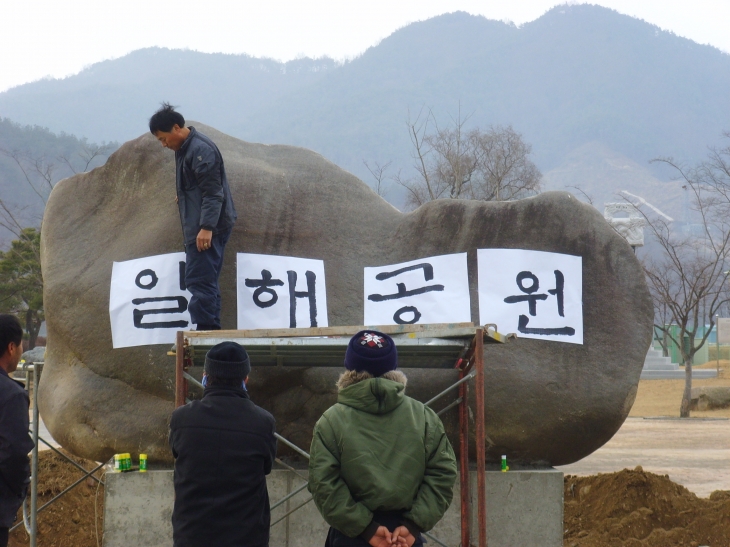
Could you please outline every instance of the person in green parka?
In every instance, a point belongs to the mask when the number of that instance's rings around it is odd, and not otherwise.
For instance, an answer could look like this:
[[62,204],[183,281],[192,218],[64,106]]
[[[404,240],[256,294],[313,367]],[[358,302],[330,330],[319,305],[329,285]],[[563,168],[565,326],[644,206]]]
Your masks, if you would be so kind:
[[440,420],[435,412],[420,402],[405,395],[407,378],[397,367],[397,351],[394,341],[388,335],[367,329],[358,333],[350,340],[345,357],[346,370],[338,380],[338,402],[327,410],[315,425],[310,453],[309,472],[309,488],[318,509],[330,527],[326,547],[389,546],[410,547],[423,545],[421,533],[429,530],[440,520],[451,503],[457,472],[455,455]]

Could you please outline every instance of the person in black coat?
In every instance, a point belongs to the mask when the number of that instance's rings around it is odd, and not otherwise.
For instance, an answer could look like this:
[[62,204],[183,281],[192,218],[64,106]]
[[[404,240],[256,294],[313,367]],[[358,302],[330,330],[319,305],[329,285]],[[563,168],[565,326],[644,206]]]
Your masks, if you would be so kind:
[[272,415],[254,404],[249,397],[245,384],[251,369],[249,358],[244,348],[235,342],[224,342],[213,347],[206,355],[203,398],[176,409],[171,417],[169,443],[175,460],[174,479],[175,500],[172,518],[174,547],[267,547],[269,542],[270,510],[266,479],[272,468],[276,453],[275,421]]
[[192,295],[188,308],[197,330],[220,330],[221,297],[219,283],[225,247],[237,217],[226,174],[222,155],[212,140],[191,126],[186,127],[184,117],[166,102],[149,120],[150,131],[165,148],[175,151],[176,173],[176,197],[182,226],[186,256],[185,279],[186,286]]
[[3,313],[0,317],[0,380],[0,547],[7,547],[9,529],[15,520],[18,510],[26,496],[30,473],[28,454],[33,448],[34,444],[29,435],[29,397],[22,384],[10,378],[9,374],[15,371],[22,355],[22,328],[17,318]]

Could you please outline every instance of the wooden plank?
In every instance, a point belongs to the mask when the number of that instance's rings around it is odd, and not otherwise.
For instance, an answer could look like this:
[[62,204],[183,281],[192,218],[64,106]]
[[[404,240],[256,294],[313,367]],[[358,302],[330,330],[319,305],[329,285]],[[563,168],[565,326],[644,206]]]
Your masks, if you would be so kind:
[[[407,335],[412,334],[414,338],[430,337],[435,338],[464,338],[474,336],[477,328],[473,323],[437,323],[424,325],[363,325],[328,327],[320,327],[301,329],[261,329],[239,330],[197,331],[185,331],[184,336],[191,340],[204,340],[208,338],[282,338],[324,336],[352,336],[361,330],[372,329],[391,335]],[[504,342],[505,336],[497,332],[484,329],[486,342]]]
[[[464,330],[464,335],[460,331],[456,336],[467,336],[466,331],[470,332],[473,337],[476,327],[470,323],[456,323],[436,324],[353,326],[320,327],[314,328],[298,328],[235,330],[205,331],[188,331],[183,334],[191,340],[203,340],[207,338],[272,338],[295,337],[338,336],[352,336],[361,330],[370,329],[377,330],[386,334],[393,335],[413,333],[428,333],[432,335],[436,332],[443,333],[451,333]],[[447,337],[442,335],[433,337]]]

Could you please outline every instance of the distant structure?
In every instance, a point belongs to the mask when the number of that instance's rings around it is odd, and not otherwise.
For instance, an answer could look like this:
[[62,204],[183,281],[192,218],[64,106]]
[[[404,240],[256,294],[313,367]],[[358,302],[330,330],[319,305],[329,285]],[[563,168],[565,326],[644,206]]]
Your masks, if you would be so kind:
[[[644,228],[646,222],[643,216],[633,204],[624,202],[617,203],[606,203],[604,210],[604,217],[619,234],[634,248],[644,245]],[[629,216],[617,216],[620,214],[624,214]]]

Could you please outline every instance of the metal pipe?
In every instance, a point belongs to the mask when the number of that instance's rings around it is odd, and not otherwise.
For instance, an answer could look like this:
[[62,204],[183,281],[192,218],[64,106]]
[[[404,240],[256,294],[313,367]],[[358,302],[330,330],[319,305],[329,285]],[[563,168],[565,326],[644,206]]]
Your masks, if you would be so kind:
[[29,516],[27,506],[27,497],[23,500],[22,507],[23,511],[22,512],[23,520],[22,522],[27,533],[30,534],[31,526],[30,528]]
[[452,390],[456,388],[465,382],[470,380],[475,377],[472,373],[459,380],[425,403],[426,406],[430,406],[434,402],[442,397]]
[[275,462],[293,473],[306,482],[307,478],[299,473],[299,471],[287,464],[279,458],[275,458]]
[[175,389],[175,408],[179,407],[185,404],[184,379],[183,375],[184,369],[184,339],[182,330],[176,333],[176,366]]
[[[23,499],[22,508],[22,513],[23,519],[22,523],[27,533],[30,535],[31,530],[31,526],[28,512],[27,501],[28,501],[27,496]],[[25,373],[25,379],[24,386],[26,390],[30,394],[30,384],[29,377],[30,363],[23,363],[22,368]],[[29,430],[29,433],[32,437],[32,430]],[[33,426],[32,421],[28,426]],[[18,523],[14,528],[20,525]],[[33,449],[35,451],[35,444]]]
[[38,449],[39,427],[38,394],[39,376],[39,368],[37,364],[34,364],[33,371],[33,440],[34,446],[32,451],[31,470],[31,505],[30,522],[31,526],[30,535],[30,547],[37,547],[37,509],[38,487]]
[[438,412],[437,411],[437,416],[440,416],[449,410],[457,406],[462,402],[462,398],[457,398],[457,399]]
[[[460,456],[460,475],[461,525],[461,546],[470,547],[470,484],[469,477],[469,434],[468,411],[468,383],[462,383],[459,388],[459,395],[462,402],[459,406],[459,424]],[[460,372],[460,376],[464,376],[463,368]]]
[[191,382],[202,389],[205,389],[202,383],[200,382],[187,372],[183,373],[184,378]]
[[[96,472],[104,466],[108,462],[104,462],[86,474],[53,498],[42,506],[38,508],[36,514],[39,513],[64,495],[69,491],[85,480],[91,475]],[[14,526],[9,529],[10,533],[23,524],[21,521]]]
[[296,511],[313,500],[313,497],[310,497],[310,498],[287,513],[278,519],[273,523],[270,526],[270,528],[274,526],[276,524],[283,520]]
[[476,337],[475,356],[476,382],[475,380],[476,402],[475,406],[476,422],[477,480],[478,500],[478,529],[479,547],[487,547],[486,510],[486,473],[485,426],[484,422],[485,400],[483,337],[483,329],[477,329]]
[[42,506],[36,512],[40,512],[53,503],[69,491],[85,480],[91,475],[101,469],[107,463],[105,462],[100,464],[95,468],[79,479],[75,482]]
[[274,433],[274,436],[279,440],[294,450],[308,459],[310,459],[310,455],[294,444],[287,440],[277,433]]
[[[78,468],[85,473],[89,472],[85,468],[74,461],[53,446],[47,441],[41,437],[38,439],[45,444],[53,451],[65,459],[71,464]],[[102,479],[92,476],[91,478],[103,485],[105,485],[105,483]]]
[[270,511],[276,508],[290,499],[303,490],[308,487],[308,482],[301,485],[294,490],[283,498],[278,501],[270,507]]

